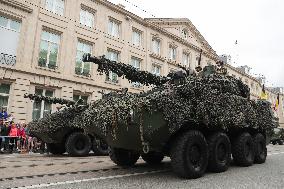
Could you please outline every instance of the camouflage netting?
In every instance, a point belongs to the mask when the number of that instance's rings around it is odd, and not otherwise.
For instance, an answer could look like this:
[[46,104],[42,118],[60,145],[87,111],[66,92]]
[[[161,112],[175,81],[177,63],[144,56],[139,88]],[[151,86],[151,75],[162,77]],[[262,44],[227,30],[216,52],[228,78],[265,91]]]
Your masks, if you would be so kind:
[[[250,127],[260,129],[273,128],[272,115],[269,108],[266,103],[252,101],[241,96],[247,96],[248,88],[244,85],[240,85],[238,81],[233,78],[219,75],[211,75],[207,77],[189,77],[178,85],[173,85],[169,83],[142,94],[119,94],[113,95],[108,98],[100,100],[89,107],[80,117],[76,117],[73,124],[78,127],[83,128],[89,132],[92,132],[92,128],[98,128],[105,135],[114,128],[113,125],[122,122],[128,123],[131,110],[143,110],[155,112],[156,111],[162,111],[165,119],[168,124],[170,132],[173,133],[189,120],[193,120],[209,127],[220,127],[226,130],[232,127]],[[154,132],[145,128],[145,132]]]
[[29,131],[32,133],[44,133],[46,132],[51,133],[55,132],[60,128],[65,127],[69,127],[73,121],[75,117],[80,115],[81,114],[86,110],[87,106],[73,106],[71,107],[67,107],[64,109],[60,111],[56,112],[52,114],[46,114],[44,118],[39,120],[30,122],[28,125]]
[[[139,117],[146,111],[152,113],[157,111],[162,113],[171,133],[173,133],[186,123],[192,121],[207,127],[214,128],[221,128],[225,130],[232,128],[242,128],[247,127],[264,130],[274,128],[275,126],[274,118],[268,102],[254,101],[248,99],[250,95],[248,86],[233,77],[216,74],[193,74],[187,77],[179,77],[175,80],[170,80],[170,78],[154,76],[148,72],[139,71],[128,65],[112,62],[104,58],[88,57],[83,58],[88,61],[92,61],[99,65],[98,71],[105,73],[112,71],[116,73],[120,76],[124,76],[131,81],[146,84],[154,84],[158,86],[147,92],[139,94],[121,93],[113,92],[102,99],[98,100],[91,104],[85,110],[79,109],[75,106],[50,115],[36,122],[29,123],[30,128],[41,132],[54,131],[59,127],[77,127],[89,132],[105,137],[110,133],[114,136],[118,128],[129,123],[132,111]],[[150,136],[154,131],[152,127],[144,128],[144,134]],[[140,122],[139,125],[144,125]]]

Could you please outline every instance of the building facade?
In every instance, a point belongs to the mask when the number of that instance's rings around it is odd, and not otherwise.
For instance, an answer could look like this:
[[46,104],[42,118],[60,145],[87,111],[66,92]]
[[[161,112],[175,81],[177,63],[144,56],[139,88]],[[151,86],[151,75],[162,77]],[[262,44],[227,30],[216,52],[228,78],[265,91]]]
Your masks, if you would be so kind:
[[[125,79],[119,78],[113,73],[100,75],[96,70],[96,65],[81,62],[81,58],[84,53],[90,53],[95,56],[105,55],[108,59],[130,64],[141,70],[146,70],[158,75],[166,75],[170,72],[178,69],[178,64],[194,69],[197,64],[200,50],[203,49],[201,65],[214,64],[220,59],[216,53],[191,22],[187,19],[144,19],[126,10],[122,6],[113,4],[105,0],[32,0],[28,1],[20,0],[0,0],[0,106],[5,108],[19,121],[29,121],[43,117],[48,113],[56,111],[56,105],[44,102],[35,103],[23,97],[25,93],[34,93],[48,96],[59,97],[71,100],[76,100],[80,98],[87,102],[91,102],[101,97],[100,91],[118,90],[127,86],[131,92],[140,92],[148,89],[136,83],[132,83]],[[252,77],[239,71],[231,66],[227,65],[230,74],[240,78],[252,88],[252,97],[257,98],[261,89],[260,83]],[[283,96],[281,96],[281,108],[283,104]]]

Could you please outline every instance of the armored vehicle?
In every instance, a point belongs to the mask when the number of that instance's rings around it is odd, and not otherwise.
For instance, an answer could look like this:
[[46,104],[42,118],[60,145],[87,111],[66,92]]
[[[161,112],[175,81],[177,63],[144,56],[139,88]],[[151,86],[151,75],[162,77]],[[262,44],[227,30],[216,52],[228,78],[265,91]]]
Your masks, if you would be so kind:
[[91,149],[97,155],[108,155],[108,147],[106,143],[102,140],[97,137],[94,133],[85,133],[83,129],[76,127],[76,123],[72,123],[76,116],[82,116],[82,113],[87,109],[88,105],[80,105],[83,104],[79,102],[69,101],[64,99],[48,97],[41,96],[30,94],[29,95],[25,95],[25,97],[35,101],[41,101],[43,100],[49,103],[60,104],[66,104],[65,108],[56,112],[52,114],[46,114],[45,117],[35,121],[30,122],[28,125],[29,134],[36,137],[40,139],[47,144],[48,151],[54,154],[58,155],[62,154],[66,152],[72,156],[84,156],[88,155]]
[[134,165],[140,156],[149,164],[159,164],[166,155],[170,157],[173,170],[179,177],[190,178],[197,178],[202,176],[207,169],[216,172],[226,171],[230,165],[231,155],[236,163],[241,166],[249,166],[255,163],[264,163],[267,155],[266,140],[268,131],[274,128],[277,124],[270,106],[270,102],[250,100],[250,90],[242,81],[226,75],[226,70],[219,61],[217,65],[206,66],[203,70],[199,65],[197,74],[181,66],[181,70],[166,77],[154,75],[146,71],[140,71],[129,65],[108,60],[104,57],[93,57],[88,54],[84,56],[83,61],[97,63],[99,72],[107,74],[112,72],[133,82],[147,85],[153,89],[137,94],[127,93],[127,90],[110,94],[107,98],[96,101],[85,110],[83,116],[74,118],[81,124],[77,126],[89,132],[93,132],[105,139],[110,147],[110,159],[119,166],[129,166]]
[[273,131],[273,133],[271,137],[270,142],[274,145],[276,144],[283,145],[284,139],[284,128],[282,128],[278,127],[280,128],[275,128]]

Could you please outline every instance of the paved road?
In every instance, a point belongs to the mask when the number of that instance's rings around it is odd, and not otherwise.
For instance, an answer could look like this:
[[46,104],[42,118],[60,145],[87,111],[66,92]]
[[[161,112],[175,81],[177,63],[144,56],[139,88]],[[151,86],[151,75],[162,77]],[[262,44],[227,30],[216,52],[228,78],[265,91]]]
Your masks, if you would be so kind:
[[0,155],[0,188],[43,188],[47,189],[68,188],[72,189],[83,188],[159,188],[163,189],[170,188],[267,188],[271,189],[276,188],[284,189],[284,146],[274,145],[276,146],[268,146],[268,153],[269,155],[265,164],[256,165],[246,168],[239,167],[232,165],[227,172],[217,174],[211,173],[206,173],[204,177],[193,180],[187,180],[178,178],[171,171],[170,163],[169,159],[165,159],[163,165],[155,167],[148,166],[140,159],[136,167],[124,169],[116,166],[110,161],[108,157],[93,157],[95,156],[77,158],[73,158],[65,156],[52,156],[33,154],[28,154]]

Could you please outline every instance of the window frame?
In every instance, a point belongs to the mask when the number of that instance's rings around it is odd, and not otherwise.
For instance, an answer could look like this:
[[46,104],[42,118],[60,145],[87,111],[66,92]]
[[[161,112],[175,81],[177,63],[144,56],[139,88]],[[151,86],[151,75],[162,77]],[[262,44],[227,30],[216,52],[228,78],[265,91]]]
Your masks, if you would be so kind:
[[[182,55],[182,65],[188,67],[190,67],[190,60],[191,54],[186,52],[183,52]],[[186,61],[187,59],[187,64],[186,65],[184,64],[185,60],[184,62],[185,58],[184,60],[185,55],[187,57]]]
[[5,85],[9,85],[9,92],[7,93],[0,93],[0,96],[4,97],[8,97],[7,104],[8,105],[4,106],[0,107],[1,108],[6,108],[7,112],[8,112],[9,102],[10,97],[11,87],[12,86],[11,83],[8,83],[2,82],[1,81],[0,86],[4,84]]
[[[7,19],[7,23],[6,26],[4,26],[0,25],[0,27],[4,28],[5,29],[20,33],[21,29],[22,22],[18,20],[8,17],[4,15],[0,15],[0,17],[4,17],[2,18]],[[12,28],[11,25],[12,22],[17,22],[15,23],[19,24],[19,26],[18,30]]]
[[[60,48],[61,40],[62,38],[60,33],[47,29],[44,28],[41,33],[40,39],[39,50],[39,54],[38,61],[37,65],[41,67],[42,67],[55,70],[59,65],[59,58]],[[45,66],[41,66],[39,62],[41,50],[42,47],[41,46],[42,42],[46,42],[48,46],[47,49],[47,53],[46,62]],[[51,46],[54,45],[54,44],[58,46],[57,50],[57,54],[56,61],[54,67],[55,68],[49,67],[50,62]],[[50,35],[48,40],[44,39],[43,38],[43,33],[45,32],[52,35],[57,35],[59,38],[58,43],[54,42],[50,40]]]
[[[108,22],[107,28],[108,28],[107,30],[109,35],[115,38],[121,38],[121,24],[122,22],[111,17],[109,17]],[[113,30],[114,32],[113,27],[114,29],[113,25],[116,24],[118,27],[117,36],[115,35],[113,35]],[[109,26],[111,25],[109,24],[113,23],[111,27]],[[111,28],[111,32],[110,29],[110,28]]]
[[[36,120],[40,119],[44,117],[44,113],[46,112],[45,107],[46,102],[45,101],[41,101],[40,104],[40,117],[37,119],[36,119],[33,117],[35,109],[34,108],[36,102],[33,102],[32,116],[32,120]],[[47,91],[52,92],[52,96],[50,97],[54,97],[55,95],[55,90],[47,88],[35,87],[35,92],[36,94],[36,90],[42,90],[42,94],[40,95],[45,96],[46,96],[46,93]],[[50,103],[51,107],[51,109],[47,111],[50,111],[51,114],[53,109],[52,107],[52,103]]]
[[[152,65],[152,69],[151,73],[157,76],[161,76],[162,68],[162,66],[156,63],[153,63]],[[154,68],[159,68],[159,74],[156,73],[156,69]]]
[[177,46],[170,44],[169,47],[169,56],[168,57],[170,61],[176,61],[177,59]]
[[[132,44],[136,46],[142,46],[142,45],[143,35],[142,37],[143,33],[142,31],[138,29],[133,27],[132,30]],[[137,34],[139,34],[139,43],[136,43],[135,38],[134,40],[135,37],[134,36],[135,32]]]
[[[95,28],[95,15],[96,11],[90,10],[91,9],[84,6],[81,6],[80,12],[79,15],[79,22],[80,24],[90,28]],[[92,15],[93,20],[92,21],[92,26],[85,25],[87,24],[86,23],[82,23],[81,18],[81,14],[83,10],[85,13],[90,13],[88,14]]]
[[76,52],[75,67],[75,74],[77,75],[81,75],[84,76],[89,77],[91,76],[92,68],[92,64],[90,63],[88,63],[90,66],[89,73],[85,75],[84,71],[85,65],[86,63],[84,62],[80,59],[81,63],[80,74],[77,73],[76,70],[77,67],[76,67],[78,55],[78,47],[79,43],[83,44],[84,45],[89,45],[90,47],[90,52],[79,51],[85,53],[89,53],[92,54],[93,50],[93,44],[82,40],[78,39],[77,43]]
[[86,94],[83,94],[79,92],[74,91],[73,94],[73,101],[75,101],[74,98],[74,96],[78,96],[79,98],[77,99],[82,99],[82,97],[87,97],[86,105],[87,103],[88,105],[89,101],[90,95]]
[[[131,65],[135,68],[139,70],[139,71],[142,70],[142,59],[139,58],[134,56],[131,56]],[[137,88],[141,88],[142,86],[142,84],[138,82],[132,82],[131,85],[132,87]],[[139,62],[139,67],[137,67],[137,62]]]
[[[45,0],[45,10],[52,12],[52,13],[60,16],[64,16],[65,12],[65,1],[67,0]],[[64,6],[60,8],[62,8],[62,13],[60,12],[59,14],[56,9],[55,3],[55,1],[58,8],[58,2],[61,1],[62,1],[62,6]],[[48,10],[47,2],[49,1],[53,1],[52,3],[52,7],[51,11],[49,8]]]
[[[121,52],[118,51],[110,48],[108,48],[107,51],[106,59],[107,57],[109,60],[119,62],[120,60],[120,56]],[[108,82],[112,83],[113,84],[119,84],[119,78],[117,74],[110,71],[107,75],[106,73],[106,77],[105,81]],[[110,53],[116,53],[117,55],[117,60],[114,60],[110,59]],[[115,81],[113,80],[113,76],[114,76],[116,75],[117,80]]]
[[[160,38],[154,37],[152,39],[152,52],[157,55],[161,55],[161,44],[162,42]],[[157,53],[155,49],[155,45],[156,41],[158,45],[157,46],[158,49],[156,50],[158,51]]]

